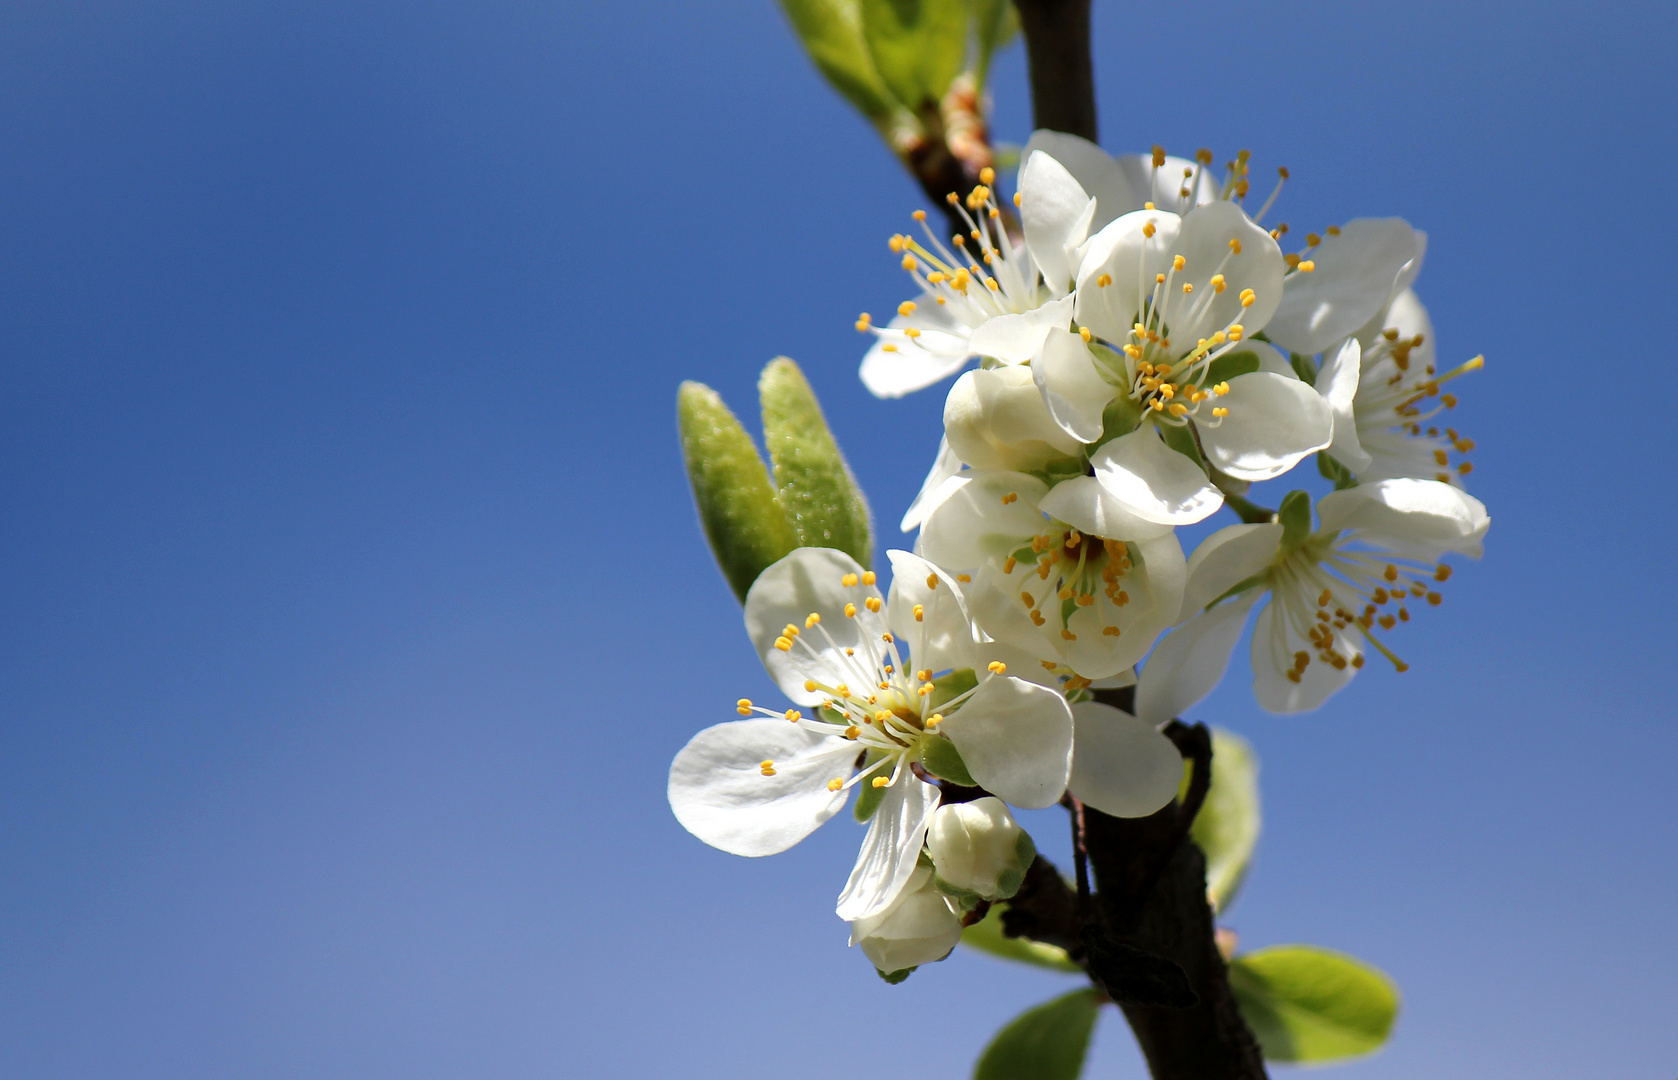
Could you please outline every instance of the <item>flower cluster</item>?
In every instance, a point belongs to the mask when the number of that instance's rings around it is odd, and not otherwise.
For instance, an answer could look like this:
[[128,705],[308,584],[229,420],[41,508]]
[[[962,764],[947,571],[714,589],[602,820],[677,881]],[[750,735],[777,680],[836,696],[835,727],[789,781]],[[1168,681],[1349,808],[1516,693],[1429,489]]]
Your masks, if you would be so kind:
[[[1186,161],[1163,153],[1115,158],[1074,136],[1039,131],[1024,149],[1012,209],[998,201],[993,171],[951,209],[968,227],[945,243],[919,211],[920,235],[890,239],[918,290],[885,326],[861,315],[856,328],[875,337],[860,372],[874,394],[898,397],[960,373],[947,393],[941,451],[902,527],[919,533],[914,551],[891,551],[891,588],[882,594],[873,571],[836,549],[800,548],[763,571],[745,598],[746,629],[790,709],[738,701],[739,719],[700,731],[673,761],[668,796],[680,823],[708,844],[749,857],[784,851],[835,814],[857,788],[856,816],[869,827],[836,909],[867,956],[888,975],[945,956],[981,905],[1013,895],[1034,851],[1006,807],[1042,808],[1068,797],[1111,815],[1146,816],[1175,797],[1183,763],[1159,728],[1215,688],[1251,615],[1254,692],[1265,709],[1289,714],[1318,707],[1377,654],[1406,670],[1383,636],[1420,606],[1440,604],[1448,554],[1477,556],[1489,522],[1483,505],[1462,489],[1474,443],[1436,420],[1457,401],[1442,385],[1479,365],[1478,358],[1440,374],[1426,312],[1412,291],[1426,237],[1399,219],[1360,219],[1307,235],[1299,251],[1283,250],[1289,227],[1261,225],[1282,186],[1251,216],[1246,152],[1215,176],[1209,151]],[[1279,477],[1314,455],[1324,496],[1294,490],[1272,511],[1247,500],[1250,485]],[[1241,518],[1185,555],[1176,533],[1228,506]],[[1095,691],[1135,684],[1135,715],[1094,700]]]

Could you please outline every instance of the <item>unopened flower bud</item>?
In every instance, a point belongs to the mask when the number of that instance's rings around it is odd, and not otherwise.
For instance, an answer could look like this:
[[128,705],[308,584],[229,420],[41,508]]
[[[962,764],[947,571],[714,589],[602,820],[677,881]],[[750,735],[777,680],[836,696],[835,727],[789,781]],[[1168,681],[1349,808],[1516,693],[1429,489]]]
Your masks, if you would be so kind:
[[1002,801],[992,796],[972,801],[940,806],[931,820],[927,841],[935,866],[937,887],[971,907],[979,901],[1003,900],[1014,895],[1036,854],[1030,836],[1019,827]]
[[965,373],[953,386],[946,401],[944,419],[948,444],[957,457],[973,468],[1032,471],[1058,459],[1078,455],[1083,445],[1060,428],[1052,418],[1027,366],[1014,365]]
[[883,912],[851,923],[851,944],[858,946],[879,971],[889,974],[940,960],[949,954],[961,938],[962,925],[950,902],[934,884],[932,872],[923,867],[916,870],[892,904]]

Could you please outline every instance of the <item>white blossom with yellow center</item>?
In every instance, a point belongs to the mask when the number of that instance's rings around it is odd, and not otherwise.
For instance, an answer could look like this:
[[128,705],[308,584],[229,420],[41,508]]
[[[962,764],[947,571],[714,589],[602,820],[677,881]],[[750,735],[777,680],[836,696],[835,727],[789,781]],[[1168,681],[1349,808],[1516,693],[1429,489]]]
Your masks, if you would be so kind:
[[949,738],[975,781],[1005,801],[1028,809],[1053,805],[1065,791],[1071,765],[1072,716],[1061,692],[1005,674],[1005,664],[994,661],[977,672],[977,686],[935,706],[935,676],[975,665],[975,638],[959,582],[932,564],[908,552],[889,552],[894,576],[889,598],[882,597],[873,574],[836,549],[800,548],[765,570],[749,591],[745,607],[746,627],[771,676],[798,708],[775,712],[741,698],[737,710],[745,719],[717,725],[696,734],[671,764],[668,793],[673,812],[684,827],[705,842],[735,854],[760,857],[792,847],[842,807],[852,786],[884,789],[836,911],[849,922],[886,911],[913,873],[939,792],[920,768],[931,739]]
[[1177,716],[1208,695],[1221,679],[1250,612],[1267,596],[1253,632],[1251,651],[1255,693],[1263,708],[1283,714],[1314,709],[1347,683],[1365,663],[1365,645],[1375,648],[1401,672],[1408,669],[1380,637],[1411,617],[1411,603],[1441,604],[1439,588],[1452,569],[1440,561],[1448,553],[1479,557],[1490,521],[1482,504],[1457,488],[1431,480],[1391,479],[1334,492],[1317,502],[1319,528],[1310,530],[1308,505],[1300,501],[1298,521],[1229,526],[1205,540],[1189,561],[1183,623],[1162,640],[1142,670],[1137,689],[1137,715],[1156,724]]
[[[1275,241],[1231,200],[1200,205],[1182,217],[1159,209],[1124,214],[1088,241],[1077,277],[1075,315],[1079,331],[1051,332],[1032,371],[1050,414],[1067,434],[1096,447],[1089,461],[1100,484],[1134,516],[1159,524],[1186,525],[1206,518],[1222,504],[1222,495],[1185,447],[1236,481],[1274,478],[1331,441],[1333,428],[1328,406],[1312,387],[1299,380],[1283,357],[1261,341],[1250,340],[1279,304],[1288,268]],[[1112,439],[1115,402],[1135,428]]]

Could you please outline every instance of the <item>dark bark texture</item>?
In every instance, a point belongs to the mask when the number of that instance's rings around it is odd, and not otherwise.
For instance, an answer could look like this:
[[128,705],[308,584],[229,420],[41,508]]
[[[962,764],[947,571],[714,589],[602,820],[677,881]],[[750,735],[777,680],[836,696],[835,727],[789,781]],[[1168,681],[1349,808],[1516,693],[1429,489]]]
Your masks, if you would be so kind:
[[1091,0],[1015,0],[1026,45],[1034,127],[1075,134],[1093,142],[1098,141],[1092,54],[1090,42]]

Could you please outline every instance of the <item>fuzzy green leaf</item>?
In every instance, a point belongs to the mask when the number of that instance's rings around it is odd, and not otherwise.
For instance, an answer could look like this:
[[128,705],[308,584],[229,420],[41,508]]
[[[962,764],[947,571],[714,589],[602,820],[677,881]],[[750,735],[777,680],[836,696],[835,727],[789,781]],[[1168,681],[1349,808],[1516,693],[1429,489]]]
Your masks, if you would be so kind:
[[801,546],[830,547],[845,551],[864,567],[871,565],[872,541],[869,507],[832,436],[816,398],[797,364],[782,356],[765,367],[759,382],[766,442],[781,503]]
[[1398,987],[1383,972],[1347,955],[1312,946],[1295,945],[1264,949],[1235,959],[1230,966],[1230,982],[1245,1019],[1254,1032],[1267,1059],[1279,1062],[1322,1063],[1368,1054],[1379,1048],[1389,1037],[1399,1009]]
[[678,392],[678,424],[684,458],[703,530],[721,570],[741,602],[760,571],[798,547],[798,538],[770,482],[763,462],[749,435],[716,393],[704,384],[684,381]]
[[1101,1000],[1096,990],[1080,989],[1028,1010],[1000,1030],[983,1052],[975,1069],[974,1080],[1075,1080],[1081,1074],[1091,1034],[1098,1015]]
[[1001,904],[993,907],[982,920],[965,928],[962,935],[962,944],[1000,958],[1072,974],[1081,974],[1083,970],[1070,960],[1066,952],[1058,947],[1022,938],[1010,938],[1004,935],[1000,916],[1003,909]]
[[902,109],[876,68],[864,34],[859,0],[780,0],[781,6],[814,64],[831,85],[877,127],[887,127],[900,117]]
[[1205,854],[1208,890],[1218,911],[1227,911],[1244,877],[1260,831],[1261,819],[1257,781],[1258,763],[1250,745],[1240,737],[1221,729],[1213,731],[1213,752],[1212,783],[1204,803],[1192,825],[1192,838]]
[[861,27],[876,71],[897,100],[915,110],[938,104],[962,69],[967,51],[969,16],[967,0],[860,0]]

